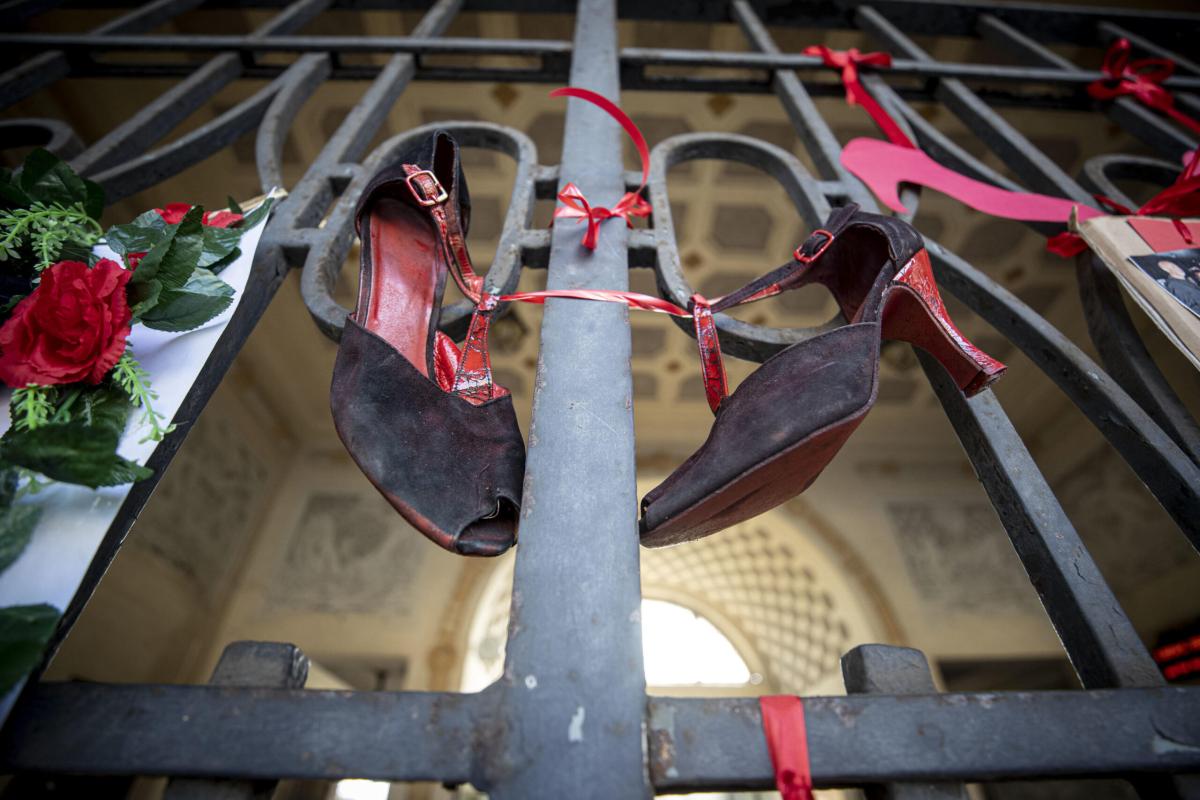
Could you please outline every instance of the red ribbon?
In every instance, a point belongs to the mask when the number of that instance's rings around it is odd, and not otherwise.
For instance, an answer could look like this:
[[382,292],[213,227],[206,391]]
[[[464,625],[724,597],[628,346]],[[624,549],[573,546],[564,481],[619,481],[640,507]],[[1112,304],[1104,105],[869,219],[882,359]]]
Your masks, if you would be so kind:
[[837,51],[823,45],[813,45],[804,49],[802,54],[820,56],[825,66],[841,70],[841,79],[846,91],[846,99],[849,105],[861,105],[893,144],[912,148],[916,147],[895,121],[876,101],[859,80],[858,65],[866,65],[876,67],[890,67],[892,62],[890,54],[882,52],[861,53],[856,47],[843,51]]
[[571,87],[563,87],[550,92],[551,97],[566,96],[584,100],[597,106],[614,118],[624,129],[634,142],[642,165],[641,182],[636,192],[626,192],[612,208],[590,205],[582,191],[573,183],[568,182],[557,195],[563,205],[554,211],[554,218],[587,220],[587,228],[581,244],[589,250],[595,250],[598,240],[599,223],[615,217],[624,219],[628,227],[632,227],[631,216],[644,217],[650,216],[651,206],[640,194],[648,182],[649,158],[649,148],[643,135],[634,123],[619,107],[603,96],[589,90]]
[[1115,41],[1106,53],[1101,70],[1107,76],[1088,85],[1088,92],[1094,99],[1107,100],[1130,94],[1140,102],[1167,115],[1194,132],[1200,133],[1200,121],[1192,118],[1175,108],[1173,95],[1161,85],[1166,80],[1174,73],[1175,63],[1167,58],[1152,58],[1130,59],[1131,43],[1125,37]]
[[500,296],[499,300],[505,302],[517,301],[543,305],[546,299],[555,298],[563,298],[621,303],[625,304],[632,308],[668,314],[685,318],[689,318],[693,315],[688,311],[671,302],[658,297],[628,291],[590,289],[575,289],[571,290],[550,290],[514,293]]
[[803,704],[799,697],[788,695],[760,697],[760,707],[767,744],[776,778],[776,786],[783,800],[813,800],[813,789]]
[[[1157,194],[1135,211],[1103,195],[1096,195],[1095,199],[1111,213],[1129,216],[1169,216],[1186,244],[1194,244],[1190,230],[1179,218],[1187,216],[1200,216],[1200,147],[1190,153],[1188,163],[1173,184]],[[1048,239],[1046,250],[1065,258],[1073,257],[1087,250],[1088,246],[1081,236],[1068,230]]]

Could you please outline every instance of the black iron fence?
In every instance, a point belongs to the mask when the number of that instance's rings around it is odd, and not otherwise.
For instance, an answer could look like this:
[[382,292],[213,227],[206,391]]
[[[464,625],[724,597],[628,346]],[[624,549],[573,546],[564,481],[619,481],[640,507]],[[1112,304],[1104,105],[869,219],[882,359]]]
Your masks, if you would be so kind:
[[[1200,68],[1194,60],[1200,15],[1026,4],[950,3],[937,0],[833,0],[782,5],[748,0],[620,4],[621,18],[737,22],[751,50],[737,53],[617,47],[615,0],[507,2],[500,0],[437,0],[408,37],[326,37],[297,33],[329,8],[417,8],[418,3],[365,0],[254,0],[206,4],[278,9],[274,17],[249,35],[165,35],[149,32],[202,0],[154,0],[84,35],[19,33],[23,21],[55,5],[52,0],[4,3],[3,51],[25,59],[0,76],[0,104],[7,106],[65,76],[169,76],[180,82],[86,148],[64,123],[27,119],[0,124],[2,145],[47,144],[118,199],[158,183],[253,132],[262,187],[283,186],[282,153],[289,128],[306,102],[327,80],[366,79],[370,86],[278,208],[264,236],[247,293],[179,416],[194,420],[290,269],[303,269],[303,296],[319,328],[336,339],[347,311],[334,300],[332,286],[351,246],[353,201],[373,169],[422,131],[411,131],[366,150],[410,80],[569,82],[617,99],[621,89],[776,94],[819,171],[811,176],[793,155],[749,137],[709,134],[675,136],[654,149],[649,187],[655,218],[647,229],[606,228],[598,251],[581,258],[577,231],[531,228],[533,200],[553,197],[565,174],[599,196],[618,196],[627,186],[617,129],[577,102],[568,111],[561,165],[541,165],[529,137],[504,125],[450,123],[463,145],[501,151],[517,161],[516,181],[488,284],[493,293],[513,291],[523,267],[548,268],[548,288],[627,288],[629,267],[654,269],[664,295],[683,305],[693,292],[679,264],[664,180],[669,166],[695,157],[734,160],[758,166],[781,182],[810,226],[847,199],[874,209],[873,197],[839,163],[840,144],[812,101],[815,94],[841,94],[816,57],[781,52],[767,25],[860,29],[897,57],[890,71],[863,76],[870,90],[931,156],[964,173],[1009,189],[1016,186],[931,126],[907,101],[935,101],[955,115],[1030,188],[1090,204],[1095,190],[1132,206],[1114,179],[1168,183],[1195,142],[1183,129],[1129,97],[1099,106],[1084,90],[1100,73],[1074,65],[1048,46],[1057,42],[1102,46],[1123,36],[1142,54],[1172,58],[1180,69],[1166,84],[1187,113],[1200,113]],[[0,763],[6,771],[256,779],[349,777],[473,784],[496,797],[644,797],[656,792],[770,788],[774,780],[755,700],[647,698],[641,665],[634,445],[627,313],[612,304],[550,301],[545,312],[505,676],[479,695],[304,691],[300,655],[292,646],[231,645],[210,687],[34,683],[1,734]],[[1148,797],[1200,796],[1191,773],[1200,772],[1200,689],[1168,687],[1000,405],[989,391],[967,400],[924,355],[924,367],[1040,597],[1086,691],[937,695],[919,653],[877,646],[858,647],[843,659],[849,697],[806,699],[812,769],[817,786],[881,786],[923,797],[962,794],[956,782],[1087,775],[1125,777]],[[931,240],[938,281],[1026,354],[1107,438],[1194,545],[1200,545],[1200,430],[1145,351],[1110,273],[1087,257],[1079,260],[1076,277],[1102,367],[1006,289]],[[1009,105],[1100,111],[1161,156],[1094,158],[1076,180],[995,111]],[[440,35],[462,9],[576,12],[574,41],[445,38]],[[726,352],[757,361],[813,333],[718,320]],[[999,46],[1022,66],[938,62],[912,39],[921,36],[970,36]],[[189,115],[238,78],[270,79],[265,87],[205,125],[161,147],[155,145]],[[63,623],[74,620],[153,487],[136,486]],[[448,331],[463,333],[469,309],[458,305],[443,318]],[[187,435],[183,425],[154,457],[162,468]],[[480,66],[479,55],[520,56],[525,66]],[[362,53],[388,56],[376,65],[345,58]],[[460,67],[430,56],[462,56]],[[171,791],[206,789],[177,781]]]

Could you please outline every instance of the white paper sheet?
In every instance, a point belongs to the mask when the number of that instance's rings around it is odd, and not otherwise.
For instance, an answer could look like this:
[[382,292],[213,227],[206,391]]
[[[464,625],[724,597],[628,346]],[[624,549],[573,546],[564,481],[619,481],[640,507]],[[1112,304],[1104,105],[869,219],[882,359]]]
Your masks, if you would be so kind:
[[[63,612],[76,592],[95,553],[133,484],[98,489],[55,483],[23,501],[39,505],[44,510],[27,548],[0,576],[0,607],[47,603]],[[236,290],[231,307],[198,329],[182,333],[169,333],[135,325],[129,340],[135,356],[149,375],[152,388],[159,394],[154,406],[166,421],[173,419],[242,298],[266,219],[241,235],[239,257],[218,275]],[[118,448],[119,455],[143,465],[159,444],[154,441],[141,442],[149,429],[140,423],[140,409],[133,409],[130,424]],[[6,717],[24,682],[19,683],[0,703],[0,723]],[[0,434],[12,424],[7,411],[11,389],[0,392],[4,411],[0,416]],[[118,258],[108,247],[100,246],[94,251],[103,257]]]

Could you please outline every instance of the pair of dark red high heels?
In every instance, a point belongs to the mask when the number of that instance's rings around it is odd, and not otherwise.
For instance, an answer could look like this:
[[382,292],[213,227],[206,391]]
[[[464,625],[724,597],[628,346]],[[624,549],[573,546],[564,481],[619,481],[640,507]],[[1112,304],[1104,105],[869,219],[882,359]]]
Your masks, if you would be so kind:
[[[706,443],[642,500],[641,543],[661,547],[705,536],[776,506],[804,491],[827,465],[875,402],[881,338],[905,340],[934,354],[968,396],[986,388],[1004,372],[1004,366],[972,346],[946,316],[920,235],[908,223],[844,206],[794,253],[795,259],[728,296],[710,301],[696,295],[691,306],[707,394],[716,416]],[[492,381],[486,334],[498,303],[473,272],[465,243],[470,204],[454,140],[440,132],[372,180],[360,200],[356,219],[362,246],[359,299],[344,332],[333,377],[332,404],[336,427],[353,458],[371,481],[409,522],[444,548],[466,555],[498,555],[515,543],[524,465],[524,448],[508,392]],[[849,323],[792,346],[769,359],[729,395],[713,313],[815,282],[828,287]],[[462,350],[437,328],[447,274],[477,306]]]

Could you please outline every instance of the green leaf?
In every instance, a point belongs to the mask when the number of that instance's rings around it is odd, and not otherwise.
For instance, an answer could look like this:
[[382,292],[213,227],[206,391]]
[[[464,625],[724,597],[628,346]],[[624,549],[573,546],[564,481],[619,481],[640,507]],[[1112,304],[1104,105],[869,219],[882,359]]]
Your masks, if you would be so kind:
[[160,297],[163,288],[161,282],[156,279],[141,283],[135,283],[131,281],[127,286],[127,298],[130,304],[133,320],[138,321],[156,305]]
[[[221,228],[209,227],[205,228],[206,242],[206,251],[211,250],[215,253],[219,250],[224,250],[224,255],[214,259],[207,255],[202,256],[199,266],[209,268],[216,274],[233,262],[242,252],[238,246],[242,236],[250,229],[256,226],[269,212],[275,199],[268,197],[252,211],[234,228]],[[240,208],[235,210],[235,213],[244,213]]]
[[98,218],[103,208],[103,191],[98,185],[79,176],[62,160],[45,150],[38,147],[26,159],[18,179],[19,186],[31,200],[52,204],[57,203],[67,207],[77,204],[90,216]]
[[231,195],[227,197],[227,207],[230,212],[244,215],[244,211],[235,199]]
[[203,230],[204,244],[198,263],[199,267],[212,269],[215,273],[220,267],[227,266],[236,256],[242,232],[239,228],[222,228],[205,226]]
[[47,604],[12,606],[0,609],[0,692],[6,692],[38,665],[42,657],[43,649],[53,633],[60,615],[59,610]]
[[[169,228],[148,249],[135,270],[130,282],[130,286],[142,283],[147,283],[155,279],[163,259],[169,251],[176,232],[175,228]],[[140,252],[136,247],[144,242],[138,239],[120,240],[122,247],[130,247],[123,254],[130,252]],[[109,241],[111,247],[114,242]]]
[[275,202],[275,198],[271,197],[266,197],[262,203],[247,215],[244,218],[236,230],[243,233],[248,230],[254,227],[263,219],[268,215]]
[[159,330],[177,332],[191,330],[203,324],[222,312],[232,303],[234,289],[207,269],[196,268],[188,282],[181,289],[164,289],[156,304],[140,318],[147,327]]
[[233,263],[241,254],[241,249],[236,247],[227,255],[218,261],[204,266],[215,274],[218,274]]
[[102,429],[110,435],[119,438],[123,434],[132,409],[123,391],[117,388],[107,387],[88,391],[87,418],[83,421],[89,426]]
[[[195,270],[204,246],[204,229],[200,222],[203,210],[193,207],[178,225],[164,227],[157,241],[142,259],[134,273],[127,290],[132,298],[135,317],[143,320],[162,299],[164,291],[183,288]],[[131,243],[140,244],[141,240],[126,238],[122,240],[123,232],[117,235],[123,246],[127,246]]]
[[42,508],[38,505],[24,504],[7,508],[0,512],[0,572],[6,570],[21,554],[28,544],[42,512]]
[[95,220],[99,220],[103,212],[105,204],[105,195],[102,187],[98,184],[84,179],[84,183],[87,194],[83,204],[83,208],[86,213]]
[[6,508],[10,506],[15,499],[18,487],[20,477],[18,468],[5,465],[0,465],[0,508]]
[[89,418],[77,417],[68,422],[45,425],[32,430],[18,431],[11,429],[0,438],[0,459],[42,474],[51,479],[92,487],[118,485],[143,479],[152,475],[151,471],[117,455],[116,450],[130,411],[129,403],[113,390],[112,397],[91,402]]
[[7,168],[0,168],[0,201],[11,207],[19,207],[23,208],[32,205],[32,200],[20,186],[12,171]]
[[169,246],[162,256],[154,277],[161,281],[165,289],[180,288],[184,286],[196,268],[204,245],[204,235],[201,220],[203,211],[198,207],[193,207],[177,226]]
[[105,234],[105,240],[111,249],[121,255],[127,255],[131,253],[149,252],[153,247],[173,235],[173,231],[168,233],[165,224],[161,227],[144,226],[135,221],[129,224],[112,226]]

